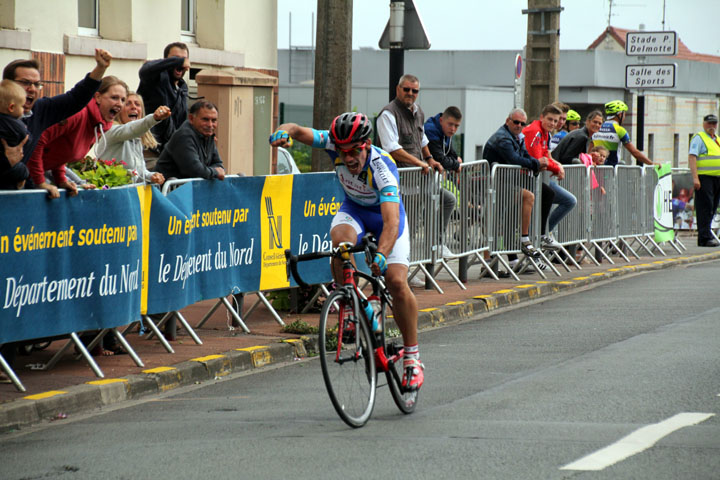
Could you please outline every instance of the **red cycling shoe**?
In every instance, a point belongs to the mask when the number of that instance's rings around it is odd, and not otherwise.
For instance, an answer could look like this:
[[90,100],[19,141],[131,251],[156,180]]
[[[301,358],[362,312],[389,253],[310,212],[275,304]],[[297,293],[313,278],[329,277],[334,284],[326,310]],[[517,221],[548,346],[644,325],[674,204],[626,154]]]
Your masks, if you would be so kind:
[[[403,359],[403,371],[402,388],[411,391],[418,390],[422,385],[424,381],[424,366],[418,359]],[[409,378],[409,384],[408,381],[408,376]]]

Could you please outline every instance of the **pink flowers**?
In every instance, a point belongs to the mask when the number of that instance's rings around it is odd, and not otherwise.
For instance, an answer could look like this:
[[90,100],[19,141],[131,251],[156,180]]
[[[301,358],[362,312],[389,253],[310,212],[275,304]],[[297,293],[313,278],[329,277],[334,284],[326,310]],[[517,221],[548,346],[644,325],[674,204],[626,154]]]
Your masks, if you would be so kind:
[[118,161],[114,158],[110,160],[97,160],[108,166],[110,166],[123,165],[123,166],[127,165],[126,162],[122,161]]

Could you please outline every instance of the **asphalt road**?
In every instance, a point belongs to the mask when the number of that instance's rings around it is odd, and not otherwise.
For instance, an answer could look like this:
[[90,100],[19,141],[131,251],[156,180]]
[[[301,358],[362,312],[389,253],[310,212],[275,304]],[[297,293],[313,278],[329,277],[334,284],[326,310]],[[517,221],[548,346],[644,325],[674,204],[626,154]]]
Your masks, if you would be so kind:
[[646,479],[720,479],[720,307],[717,293],[720,261],[628,277],[587,290],[457,325],[421,333],[421,356],[426,365],[426,380],[415,415],[402,416],[383,387],[378,393],[378,403],[369,424],[356,431],[338,420],[326,394],[317,359],[177,390],[168,395],[127,404],[110,411],[60,420],[0,437],[0,478],[9,480],[54,478],[71,479],[319,478]]

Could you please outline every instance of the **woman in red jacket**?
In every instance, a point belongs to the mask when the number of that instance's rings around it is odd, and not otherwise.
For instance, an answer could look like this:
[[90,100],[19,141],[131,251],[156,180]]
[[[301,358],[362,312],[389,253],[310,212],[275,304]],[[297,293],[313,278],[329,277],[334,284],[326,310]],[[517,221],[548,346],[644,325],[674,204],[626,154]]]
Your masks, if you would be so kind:
[[[128,88],[123,81],[114,76],[107,76],[102,79],[100,87],[86,107],[76,114],[44,131],[27,165],[32,179],[37,187],[47,190],[50,198],[60,198],[58,188],[66,188],[69,196],[77,195],[77,185],[65,177],[65,164],[83,159],[92,146],[112,125],[113,121],[122,109],[127,96]],[[45,177],[45,170],[52,170],[55,186],[48,183]]]

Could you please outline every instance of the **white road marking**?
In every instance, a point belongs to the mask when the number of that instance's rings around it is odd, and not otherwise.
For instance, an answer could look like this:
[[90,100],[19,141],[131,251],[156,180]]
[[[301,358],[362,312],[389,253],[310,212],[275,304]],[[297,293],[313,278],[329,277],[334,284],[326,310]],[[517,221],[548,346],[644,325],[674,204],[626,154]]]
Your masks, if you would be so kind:
[[715,415],[710,413],[680,413],[661,422],[643,427],[612,444],[560,468],[562,470],[598,471],[603,469],[651,447],[661,439],[671,433],[684,427],[700,423]]

